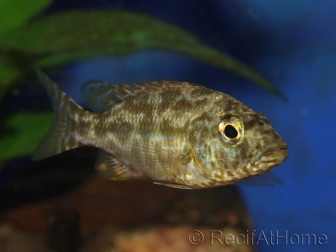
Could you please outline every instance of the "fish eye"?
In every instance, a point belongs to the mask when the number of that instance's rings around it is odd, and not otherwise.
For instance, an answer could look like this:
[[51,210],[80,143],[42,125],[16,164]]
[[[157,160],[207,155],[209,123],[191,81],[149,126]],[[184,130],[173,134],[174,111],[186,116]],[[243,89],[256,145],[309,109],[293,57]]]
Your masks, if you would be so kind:
[[225,135],[229,138],[236,138],[238,136],[238,132],[235,128],[235,127],[229,124],[227,126],[226,124],[224,131]]
[[241,119],[235,116],[233,116],[229,115],[222,118],[219,124],[218,131],[218,133],[221,139],[226,143],[233,145],[238,143],[242,139],[243,133],[243,124]]

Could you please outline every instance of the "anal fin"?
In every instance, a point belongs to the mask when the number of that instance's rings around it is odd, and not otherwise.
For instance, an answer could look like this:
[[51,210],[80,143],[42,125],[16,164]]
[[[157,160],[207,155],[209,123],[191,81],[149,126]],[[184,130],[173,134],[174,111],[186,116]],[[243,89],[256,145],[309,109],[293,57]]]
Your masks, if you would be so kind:
[[115,158],[112,154],[102,150],[98,152],[98,157],[95,164],[95,168],[98,172],[100,176],[107,179],[116,181],[133,180],[139,179],[142,178],[141,174],[134,170],[128,167],[124,164]]
[[194,188],[185,185],[181,185],[177,184],[169,183],[158,181],[154,181],[153,183],[157,185],[161,185],[173,188],[182,189],[188,189],[190,190]]

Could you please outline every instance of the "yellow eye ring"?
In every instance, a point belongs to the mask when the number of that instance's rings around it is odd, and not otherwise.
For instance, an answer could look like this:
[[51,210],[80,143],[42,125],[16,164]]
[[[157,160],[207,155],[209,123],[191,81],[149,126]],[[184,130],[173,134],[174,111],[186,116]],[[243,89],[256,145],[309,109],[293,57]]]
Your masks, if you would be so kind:
[[231,144],[231,145],[236,144],[242,139],[243,132],[243,124],[240,118],[239,118],[235,116],[227,116],[223,118],[222,118],[219,124],[218,128],[218,132],[221,139],[225,142]]

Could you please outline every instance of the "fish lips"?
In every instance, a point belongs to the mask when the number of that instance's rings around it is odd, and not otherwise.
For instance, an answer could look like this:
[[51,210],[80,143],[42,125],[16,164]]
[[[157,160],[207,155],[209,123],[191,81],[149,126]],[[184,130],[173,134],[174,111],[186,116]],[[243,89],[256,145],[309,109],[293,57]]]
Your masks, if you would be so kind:
[[285,160],[288,156],[288,149],[287,145],[285,145],[278,147],[270,149],[269,149],[262,154],[261,157],[252,164],[253,169],[251,170],[260,172],[261,171],[267,171],[275,167],[285,161]]

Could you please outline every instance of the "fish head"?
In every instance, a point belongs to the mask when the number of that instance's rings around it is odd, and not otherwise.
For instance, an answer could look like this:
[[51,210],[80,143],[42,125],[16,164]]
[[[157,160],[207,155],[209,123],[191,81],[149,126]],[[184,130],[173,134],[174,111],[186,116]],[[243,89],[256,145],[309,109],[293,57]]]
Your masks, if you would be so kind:
[[260,175],[270,170],[283,162],[288,157],[287,144],[271,125],[268,119],[261,113],[255,112],[244,105],[240,103],[239,109],[228,111],[224,109],[218,115],[213,131],[213,137],[214,141],[211,142],[209,159],[211,164],[211,173],[206,174],[214,183],[223,184],[231,184],[255,175]]
[[[248,143],[249,148],[251,157],[249,170],[252,170],[252,175],[257,174],[261,174],[268,171],[273,168],[282,163],[288,156],[288,148],[286,143],[282,137],[278,133],[271,125],[269,121],[263,114],[259,113],[254,113],[253,115],[249,115],[245,124],[246,130],[246,140]],[[253,124],[258,126],[253,127]]]

